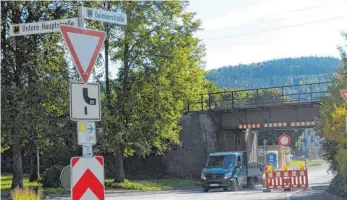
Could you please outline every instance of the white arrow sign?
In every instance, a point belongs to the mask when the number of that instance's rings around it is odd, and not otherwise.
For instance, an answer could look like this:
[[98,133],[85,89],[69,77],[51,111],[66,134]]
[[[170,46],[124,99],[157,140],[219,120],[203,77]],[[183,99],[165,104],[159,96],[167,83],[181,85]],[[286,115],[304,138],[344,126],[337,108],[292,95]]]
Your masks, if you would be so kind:
[[96,133],[95,122],[88,122],[78,121],[77,125],[78,133],[78,144],[81,145],[88,144],[92,144],[92,145],[96,144]]

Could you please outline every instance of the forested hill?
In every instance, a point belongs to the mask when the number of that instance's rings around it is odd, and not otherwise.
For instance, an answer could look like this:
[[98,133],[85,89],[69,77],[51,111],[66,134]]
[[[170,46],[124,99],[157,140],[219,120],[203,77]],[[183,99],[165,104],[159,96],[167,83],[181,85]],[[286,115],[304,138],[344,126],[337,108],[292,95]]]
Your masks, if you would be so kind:
[[330,74],[336,74],[340,59],[332,57],[315,57],[288,58],[272,60],[259,63],[255,63],[246,65],[228,66],[209,71],[205,78],[215,83],[218,87],[232,89],[247,89],[265,87],[288,85],[307,83],[331,81]]

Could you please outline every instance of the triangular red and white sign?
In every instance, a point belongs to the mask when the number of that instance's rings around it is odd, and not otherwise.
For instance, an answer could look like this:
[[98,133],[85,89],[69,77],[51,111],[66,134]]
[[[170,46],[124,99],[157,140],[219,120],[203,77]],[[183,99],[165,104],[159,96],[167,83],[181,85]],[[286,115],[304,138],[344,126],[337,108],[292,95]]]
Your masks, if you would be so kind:
[[94,67],[95,63],[100,51],[106,37],[106,33],[102,31],[98,31],[87,29],[69,26],[61,25],[60,30],[76,65],[80,75],[84,83],[87,83],[88,80]]
[[340,90],[340,93],[344,99],[347,104],[347,90]]

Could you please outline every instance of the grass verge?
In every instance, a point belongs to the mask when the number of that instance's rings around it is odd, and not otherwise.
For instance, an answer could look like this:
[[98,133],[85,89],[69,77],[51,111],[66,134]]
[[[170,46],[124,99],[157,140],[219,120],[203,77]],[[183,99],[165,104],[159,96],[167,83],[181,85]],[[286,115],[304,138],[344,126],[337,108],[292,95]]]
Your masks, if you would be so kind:
[[127,179],[122,183],[116,183],[112,180],[110,179],[106,179],[105,184],[107,188],[118,188],[130,190],[146,190],[150,191],[161,190],[168,190],[184,188],[192,187],[196,187],[200,185],[200,184],[197,180],[187,179],[159,179],[137,180],[131,180]]
[[[190,179],[170,179],[158,179],[136,180],[131,180],[127,179],[122,183],[116,183],[111,179],[106,179],[105,182],[106,189],[115,189],[136,190],[136,191],[143,190],[153,191],[158,190],[168,190],[184,188],[192,187],[196,187],[200,185],[199,181]],[[29,182],[28,176],[26,174],[23,179],[24,187],[35,189],[42,188],[43,192],[44,197],[54,194],[68,194],[71,192],[62,187],[56,188],[43,188],[40,182]],[[12,175],[1,175],[1,197],[10,197],[12,180]]]
[[[290,167],[294,167],[296,168],[300,167],[300,163],[301,164],[305,165],[305,161],[303,160],[291,160],[289,165]],[[318,159],[316,160],[312,160],[309,162],[309,166],[313,166],[321,164],[325,162],[324,160]]]
[[[11,193],[12,175],[1,175],[1,197],[10,197]],[[42,189],[45,196],[49,196],[51,194],[68,194],[71,192],[67,190],[64,188],[60,187],[58,188],[44,188]],[[29,179],[27,175],[24,175],[23,181],[24,187],[35,189],[37,189],[42,188],[42,187],[41,183],[37,182],[29,182]]]

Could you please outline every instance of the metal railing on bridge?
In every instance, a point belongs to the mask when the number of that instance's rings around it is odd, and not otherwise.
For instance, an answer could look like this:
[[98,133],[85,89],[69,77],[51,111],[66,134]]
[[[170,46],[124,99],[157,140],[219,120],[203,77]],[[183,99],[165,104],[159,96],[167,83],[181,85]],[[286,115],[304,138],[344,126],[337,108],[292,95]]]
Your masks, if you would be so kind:
[[206,110],[224,110],[247,109],[262,107],[267,107],[280,106],[294,104],[306,104],[319,103],[320,99],[323,97],[329,96],[328,88],[332,82],[321,82],[317,83],[274,87],[253,89],[244,90],[226,91],[214,93],[204,94],[200,94],[200,101],[187,104],[187,112]]

